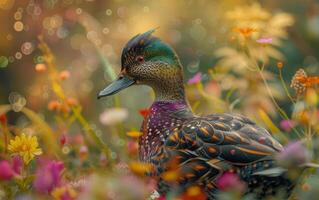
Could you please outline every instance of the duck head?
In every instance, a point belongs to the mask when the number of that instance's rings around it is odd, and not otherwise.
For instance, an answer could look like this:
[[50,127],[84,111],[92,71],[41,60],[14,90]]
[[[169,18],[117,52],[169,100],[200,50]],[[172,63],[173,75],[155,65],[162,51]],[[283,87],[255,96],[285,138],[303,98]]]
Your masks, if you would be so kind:
[[141,34],[139,34],[134,37],[127,43],[123,49],[121,59],[121,70],[118,78],[109,85],[98,94],[98,98],[112,95],[120,91],[133,85],[147,85],[153,88],[157,100],[167,100],[184,99],[183,72],[178,56],[170,46],[151,34],[156,30],[151,30]]

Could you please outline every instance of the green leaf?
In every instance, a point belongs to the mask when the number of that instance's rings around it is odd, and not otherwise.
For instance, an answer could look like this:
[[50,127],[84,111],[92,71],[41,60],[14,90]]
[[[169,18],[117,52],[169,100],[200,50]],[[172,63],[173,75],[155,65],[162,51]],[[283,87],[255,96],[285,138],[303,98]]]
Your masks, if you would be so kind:
[[8,57],[2,56],[0,56],[0,68],[6,68],[8,66],[9,62],[7,58]]

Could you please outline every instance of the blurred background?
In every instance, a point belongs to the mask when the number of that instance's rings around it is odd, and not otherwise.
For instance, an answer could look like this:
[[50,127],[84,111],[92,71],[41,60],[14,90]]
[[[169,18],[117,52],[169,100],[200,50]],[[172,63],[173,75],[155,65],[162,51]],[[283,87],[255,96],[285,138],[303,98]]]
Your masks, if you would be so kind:
[[[0,104],[6,104],[16,100],[49,119],[54,117],[48,108],[50,101],[56,97],[50,86],[49,74],[45,72],[44,58],[38,47],[40,36],[47,43],[56,59],[57,67],[63,80],[63,87],[68,97],[75,97],[83,107],[84,115],[93,123],[100,123],[99,117],[104,109],[115,105],[114,98],[108,98],[98,101],[96,97],[97,92],[112,80],[120,69],[120,61],[121,51],[126,42],[135,35],[157,27],[155,35],[172,45],[179,55],[184,68],[186,81],[198,73],[205,84],[204,94],[200,94],[197,87],[188,87],[187,92],[194,110],[198,113],[228,111],[237,111],[257,119],[255,110],[261,108],[276,119],[277,115],[273,104],[262,83],[248,67],[249,63],[238,47],[246,36],[235,28],[251,27],[258,30],[251,34],[253,43],[247,43],[257,61],[264,64],[267,68],[266,78],[275,98],[288,114],[293,112],[289,99],[285,97],[283,88],[279,84],[276,63],[280,62],[284,64],[283,75],[287,85],[297,68],[305,67],[309,73],[318,73],[319,23],[319,2],[310,0],[305,1],[295,0],[278,1],[274,0],[261,1],[235,0],[214,1],[204,0],[151,1],[99,0],[1,0],[0,8]],[[143,118],[137,116],[139,110],[148,107],[152,100],[152,92],[146,87],[138,88],[133,87],[120,93],[119,101],[121,106],[128,110],[127,128],[138,127]],[[271,37],[273,42],[267,48],[254,42],[261,37]],[[226,104],[216,102],[216,98],[224,99],[228,97]],[[14,113],[10,113],[11,121],[17,120]]]
[[[40,145],[48,155],[52,145],[60,144],[62,148],[53,153],[63,154],[62,159],[69,171],[66,175],[67,179],[74,180],[85,176],[87,171],[92,172],[100,165],[100,170],[105,172],[106,154],[101,154],[101,146],[95,136],[100,136],[110,149],[110,157],[116,161],[118,171],[127,167],[126,162],[130,160],[137,160],[137,150],[136,133],[131,131],[137,131],[153,99],[153,92],[146,86],[132,87],[113,97],[97,100],[97,93],[115,78],[121,67],[120,58],[122,49],[128,40],[137,34],[157,27],[155,34],[174,48],[179,56],[184,67],[185,81],[188,99],[196,114],[206,114],[216,112],[238,112],[250,117],[270,130],[278,140],[283,143],[296,138],[300,131],[307,136],[306,140],[311,141],[312,133],[319,133],[318,119],[319,115],[315,84],[310,83],[314,88],[309,98],[305,100],[289,86],[296,71],[301,67],[312,77],[318,78],[319,36],[319,1],[311,0],[224,0],[218,1],[202,0],[4,0],[0,1],[0,115],[10,110],[3,104],[10,104],[14,112],[8,112],[6,116],[10,125],[10,131],[15,135],[22,132],[36,134],[43,125],[37,116],[44,120],[47,134]],[[24,116],[20,112],[25,106],[36,114]],[[96,176],[98,185],[102,185],[105,181]],[[50,133],[54,133],[55,138],[50,142]],[[312,115],[305,115],[310,110]],[[312,107],[307,110],[309,103]],[[132,185],[129,181],[128,188]]]
[[[1,0],[0,7],[0,103],[8,103],[8,97],[12,92],[16,92],[27,98],[27,106],[38,111],[46,106],[51,94],[49,88],[46,74],[39,74],[35,69],[36,63],[42,63],[41,54],[37,48],[39,35],[43,36],[57,58],[58,69],[70,71],[70,78],[64,82],[70,95],[78,96],[83,103],[85,112],[94,118],[104,106],[112,104],[112,100],[105,99],[101,101],[96,101],[96,92],[113,79],[105,73],[105,65],[110,65],[117,73],[120,68],[120,61],[121,49],[130,38],[135,35],[153,28],[159,27],[155,34],[173,46],[179,55],[184,66],[186,78],[190,78],[198,72],[207,73],[207,69],[214,67],[218,60],[215,52],[219,47],[228,46],[231,41],[231,20],[237,20],[228,18],[226,13],[245,5],[258,4],[265,11],[257,13],[242,13],[253,20],[259,17],[282,12],[289,14],[294,22],[293,26],[287,26],[287,36],[278,47],[285,59],[285,77],[291,77],[296,69],[301,66],[311,66],[311,72],[318,71],[319,6],[319,2],[310,0],[288,0],[278,1],[274,0],[260,1],[232,0],[216,1],[202,0],[152,1],[140,0],[136,1],[114,0],[29,0]],[[150,92],[147,88],[140,89],[132,88],[121,93],[130,99],[122,103],[135,105],[135,109],[150,104],[151,98],[138,98]]]

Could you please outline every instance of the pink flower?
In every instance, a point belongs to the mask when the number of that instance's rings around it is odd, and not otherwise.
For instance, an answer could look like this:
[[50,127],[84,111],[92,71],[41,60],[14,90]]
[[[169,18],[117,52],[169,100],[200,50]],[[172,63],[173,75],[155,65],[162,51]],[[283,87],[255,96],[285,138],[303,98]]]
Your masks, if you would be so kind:
[[88,154],[88,147],[86,145],[82,145],[79,150],[79,153],[80,159],[85,160],[87,158]]
[[102,154],[101,152],[99,160],[100,161],[100,165],[105,167],[108,163],[108,161],[106,156],[103,152]]
[[42,193],[50,193],[53,189],[61,184],[61,173],[64,168],[63,162],[57,161],[41,160],[39,164],[40,165],[36,173],[35,179],[33,183],[33,184],[37,192]]
[[127,147],[128,153],[132,155],[137,154],[138,150],[138,142],[135,140],[129,140],[127,143]]
[[281,164],[287,167],[295,167],[299,165],[301,165],[309,161],[309,154],[306,148],[303,146],[301,141],[294,141],[296,142],[292,142],[285,146],[283,150],[281,151],[279,155],[277,155],[277,159],[279,162]]
[[271,44],[273,42],[273,38],[269,37],[263,37],[265,38],[261,38],[257,40],[256,41],[261,44]]
[[199,83],[202,79],[202,74],[203,73],[199,72],[195,74],[192,78],[188,80],[187,84],[190,84],[188,85]]
[[21,174],[22,169],[23,165],[23,161],[21,157],[18,155],[17,155],[13,157],[12,160],[12,168],[16,174]]
[[285,131],[287,132],[292,131],[290,130],[296,126],[296,122],[292,120],[282,120],[280,123],[280,127]]
[[219,189],[223,191],[232,190],[239,191],[243,191],[245,188],[245,184],[241,181],[237,175],[231,172],[226,172],[218,178],[216,182]]
[[14,175],[14,171],[11,167],[10,163],[8,161],[4,160],[0,161],[0,180],[10,180]]

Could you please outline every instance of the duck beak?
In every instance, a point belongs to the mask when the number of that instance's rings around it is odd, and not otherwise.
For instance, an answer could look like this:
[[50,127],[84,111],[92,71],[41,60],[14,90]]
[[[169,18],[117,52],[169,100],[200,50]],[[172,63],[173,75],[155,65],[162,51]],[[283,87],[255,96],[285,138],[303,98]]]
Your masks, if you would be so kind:
[[134,80],[124,75],[121,75],[119,78],[114,81],[104,89],[98,93],[98,99],[103,98],[101,97],[109,96],[115,94],[124,89],[134,84],[135,82]]

